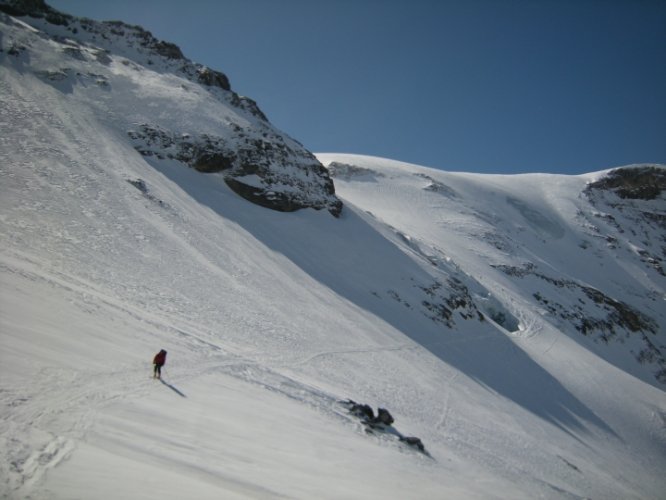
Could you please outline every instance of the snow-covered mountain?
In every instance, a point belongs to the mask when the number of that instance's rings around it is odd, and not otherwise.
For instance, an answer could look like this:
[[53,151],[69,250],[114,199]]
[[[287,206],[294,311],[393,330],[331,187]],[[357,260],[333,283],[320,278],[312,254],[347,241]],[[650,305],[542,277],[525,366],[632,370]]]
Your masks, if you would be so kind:
[[378,225],[388,227],[393,241],[406,243],[413,253],[449,277],[454,267],[457,281],[473,292],[475,306],[512,335],[521,335],[525,327],[548,322],[608,361],[642,379],[661,387],[666,383],[666,339],[662,330],[666,322],[663,261],[666,237],[666,168],[654,165],[638,165],[580,176],[539,175],[497,176],[448,173],[402,163],[350,155],[318,155],[329,167],[341,197],[376,218]]
[[[5,498],[664,498],[666,455],[664,219],[666,168],[656,165],[631,166],[582,176],[532,175],[497,176],[447,172],[378,158],[336,154],[313,154],[272,126],[253,101],[234,94],[225,75],[187,60],[174,44],[158,41],[142,28],[80,19],[53,11],[41,1],[1,1],[0,6],[0,270],[0,494]],[[381,432],[362,424],[342,401],[349,399],[388,409],[396,421]],[[169,352],[163,383],[150,379],[152,356],[163,347]],[[403,438],[420,437],[426,454]]]
[[103,119],[104,125],[131,138],[133,145],[143,156],[176,160],[204,172],[221,172],[229,186],[239,194],[256,203],[279,210],[289,211],[305,207],[326,208],[337,217],[342,205],[335,196],[332,182],[319,162],[300,144],[271,126],[255,102],[232,91],[226,75],[186,59],[176,45],[158,40],[142,28],[118,22],[101,23],[56,12],[42,1],[3,0],[0,7],[6,13],[23,16],[37,31],[7,18],[2,49],[11,68],[21,76],[26,73],[66,95],[71,102],[86,106]]

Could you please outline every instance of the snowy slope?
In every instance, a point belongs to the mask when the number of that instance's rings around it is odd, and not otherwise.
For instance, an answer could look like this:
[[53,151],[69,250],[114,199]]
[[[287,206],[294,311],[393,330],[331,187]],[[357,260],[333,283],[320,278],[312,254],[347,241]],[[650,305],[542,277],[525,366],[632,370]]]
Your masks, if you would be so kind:
[[[550,311],[533,294],[564,304],[580,289],[554,285],[539,274],[595,288],[653,317],[663,335],[663,278],[623,244],[611,259],[601,238],[591,236],[583,188],[602,173],[575,178],[543,175],[508,177],[448,173],[372,158],[319,154],[322,163],[345,163],[333,173],[337,192],[346,204],[338,219],[312,208],[284,214],[250,203],[231,190],[223,173],[202,174],[167,153],[173,145],[151,144],[155,154],[142,154],[126,129],[128,112],[160,120],[160,127],[176,131],[175,119],[219,136],[226,130],[197,116],[212,103],[207,92],[190,92],[190,106],[160,116],[173,95],[158,92],[174,73],[143,70],[114,75],[108,99],[93,99],[85,79],[66,77],[71,89],[39,76],[48,57],[52,69],[72,61],[40,44],[55,42],[4,15],[1,39],[29,37],[20,67],[8,48],[1,54],[0,125],[0,494],[7,498],[619,498],[660,498],[666,490],[666,397],[654,374],[659,363],[639,364],[631,352],[643,337],[605,344],[578,332],[571,322]],[[386,435],[370,435],[338,402],[347,398],[390,409],[399,433],[421,437],[429,457]],[[164,383],[150,379],[150,360],[160,347],[169,350]],[[585,308],[592,316],[601,314],[591,300]],[[507,274],[513,268],[533,273]]]
[[[330,168],[338,191],[346,200],[371,213],[378,226],[406,241],[413,251],[436,267],[444,260],[457,266],[464,273],[486,285],[489,296],[500,302],[518,322],[508,321],[502,326],[519,336],[529,335],[544,322],[550,323],[602,357],[648,382],[660,386],[666,382],[665,340],[663,329],[666,319],[664,286],[666,282],[662,259],[665,237],[666,198],[659,188],[664,189],[666,170],[659,166],[632,166],[617,171],[654,173],[644,181],[657,192],[656,197],[623,199],[613,191],[599,187],[609,171],[580,176],[538,174],[507,176],[481,176],[472,174],[444,172],[378,158],[322,154],[318,156]],[[489,316],[498,316],[487,310]]]
[[[337,216],[341,207],[325,170],[312,154],[300,144],[272,126],[254,102],[233,92],[225,75],[186,59],[175,45],[157,40],[142,28],[117,22],[97,22],[61,14],[39,1],[32,2],[1,0],[0,7],[3,23],[2,53],[6,67],[31,80],[36,79],[60,92],[71,102],[95,111],[98,118],[120,135],[125,135],[132,139],[132,144],[143,156],[174,159],[200,171],[222,173],[226,183],[236,192],[256,203],[279,210],[288,211],[304,207],[325,208]],[[8,17],[2,11],[15,12],[14,4],[25,5],[30,16]]]

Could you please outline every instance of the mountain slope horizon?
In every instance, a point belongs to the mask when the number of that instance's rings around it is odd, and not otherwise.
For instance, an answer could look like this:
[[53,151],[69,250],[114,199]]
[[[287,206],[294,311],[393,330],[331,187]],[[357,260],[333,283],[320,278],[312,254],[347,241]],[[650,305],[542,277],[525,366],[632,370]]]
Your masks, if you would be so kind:
[[[16,23],[8,30],[4,50],[14,70],[22,73],[29,67],[28,74],[66,94],[74,101],[87,107],[94,108],[106,126],[131,138],[133,147],[144,156],[173,159],[205,173],[221,172],[227,184],[238,194],[255,203],[281,211],[290,211],[306,207],[325,208],[335,216],[340,213],[341,203],[335,196],[333,184],[317,159],[299,143],[272,126],[253,100],[233,92],[225,74],[188,60],[175,44],[158,40],[141,27],[128,25],[119,21],[99,22],[64,14],[51,8],[41,0],[3,0],[0,4],[0,12],[18,15],[42,32],[40,37]],[[117,92],[123,93],[123,100],[109,103]]]
[[[0,335],[0,494],[6,498],[112,498],[279,498],[659,498],[664,489],[666,399],[664,395],[664,166],[641,165],[576,176],[537,174],[503,176],[448,172],[382,159],[354,155],[309,153],[224,88],[197,81],[200,74],[168,61],[177,52],[167,41],[153,48],[127,44],[142,30],[69,18],[67,26],[5,12],[0,15],[1,172]],[[387,433],[371,434],[339,402],[349,399],[388,409],[396,420]],[[269,168],[254,171],[208,168],[233,154]],[[169,351],[163,383],[150,379],[150,360],[161,347]],[[397,435],[419,436],[428,456],[398,440]],[[261,190],[261,200],[239,189],[230,178]],[[265,140],[241,153],[247,144],[234,125],[250,138]],[[280,143],[298,154],[272,155]]]
[[[473,281],[482,282],[492,273],[495,283],[512,282],[502,296],[498,293],[486,315],[501,317],[500,325],[515,333],[526,326],[517,319],[534,314],[513,310],[509,304],[523,300],[539,313],[539,323],[545,319],[610,360],[615,342],[623,344],[623,351],[633,353],[637,366],[622,365],[636,376],[643,365],[652,365],[652,374],[658,384],[665,381],[664,343],[659,327],[664,321],[660,303],[663,299],[663,226],[666,173],[663,166],[649,164],[623,167],[577,176],[550,174],[491,175],[445,172],[391,160],[354,155],[321,153],[316,156],[328,167],[343,198],[370,213],[384,225],[393,239],[403,240],[419,256],[434,267],[452,264]],[[397,199],[392,199],[393,184],[398,184],[406,190]],[[638,341],[632,348],[625,345]]]

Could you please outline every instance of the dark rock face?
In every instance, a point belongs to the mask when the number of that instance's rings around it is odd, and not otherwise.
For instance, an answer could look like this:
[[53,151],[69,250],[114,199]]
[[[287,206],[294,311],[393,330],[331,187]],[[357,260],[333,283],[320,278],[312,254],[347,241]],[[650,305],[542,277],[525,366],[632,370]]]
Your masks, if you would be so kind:
[[461,317],[467,320],[476,319],[480,321],[484,321],[484,316],[478,309],[466,286],[458,279],[454,277],[447,278],[446,286],[442,283],[437,281],[428,287],[421,287],[429,299],[423,301],[422,305],[428,312],[426,315],[434,321],[442,323],[451,329],[455,324],[453,312],[457,311]]
[[0,4],[0,11],[12,16],[29,16],[33,17],[44,18],[52,24],[61,25],[67,25],[69,20],[73,18],[57,11],[46,4],[44,0],[3,0]]
[[[617,335],[621,329],[634,333],[640,332],[656,334],[659,329],[655,320],[625,303],[611,298],[599,290],[576,282],[569,279],[556,279],[538,271],[535,266],[529,265],[521,268],[501,265],[494,265],[494,267],[513,277],[522,278],[533,276],[540,279],[556,288],[567,289],[575,293],[579,304],[570,307],[566,307],[553,303],[538,292],[533,295],[542,304],[547,306],[550,312],[572,322],[576,329],[585,335],[600,333],[599,339],[606,342]],[[590,314],[590,308],[584,309],[585,304],[585,298],[591,300],[597,307],[600,313],[596,318]]]
[[139,129],[127,132],[136,148],[142,155],[159,159],[175,159],[203,173],[222,173],[227,185],[240,196],[258,205],[278,211],[289,212],[304,208],[326,209],[336,217],[341,213],[342,203],[335,195],[334,185],[326,170],[311,153],[288,142],[279,134],[264,132],[261,139],[257,138],[255,131],[236,128],[232,137],[222,138],[204,134],[197,136],[176,133],[144,123]]
[[391,425],[394,423],[394,419],[390,413],[386,409],[382,408],[378,408],[378,413],[375,421],[384,425]]
[[256,117],[263,121],[268,123],[268,119],[265,114],[261,111],[257,104],[254,100],[244,96],[238,96],[237,94],[233,93],[234,98],[237,98],[237,106],[249,112]]
[[[660,342],[658,324],[653,318],[624,302],[613,299],[599,290],[569,279],[555,278],[539,271],[534,265],[519,267],[496,265],[495,267],[510,276],[520,279],[535,277],[543,281],[549,287],[541,286],[533,295],[537,302],[552,315],[565,321],[581,334],[603,343],[624,342],[631,337],[635,337],[641,347],[637,352],[633,352],[634,357],[639,363],[656,365],[655,378],[662,383],[666,383],[666,352]],[[563,303],[558,301],[557,297],[563,297],[556,290],[567,290],[571,303]]]
[[[578,218],[585,219],[588,226],[593,228],[598,238],[604,238],[610,248],[617,249],[622,238],[626,236],[631,238],[637,243],[635,251],[647,266],[657,271],[662,276],[666,276],[663,263],[666,256],[666,237],[663,233],[666,229],[666,209],[664,193],[666,189],[666,169],[662,166],[645,166],[641,167],[627,167],[614,170],[601,179],[588,185],[584,192],[591,204],[600,210],[594,214],[594,219],[581,212]],[[610,232],[599,229],[605,226],[610,227]]]
[[0,11],[13,16],[43,19],[50,24],[68,27],[74,39],[79,29],[94,36],[96,42],[105,49],[112,48],[115,42],[119,39],[130,45],[141,49],[147,58],[145,63],[152,64],[150,57],[160,57],[169,63],[174,64],[174,70],[178,70],[197,83],[230,91],[229,79],[223,73],[209,69],[202,65],[192,62],[185,58],[180,48],[175,44],[157,39],[148,31],[139,26],[132,26],[120,21],[112,21],[98,22],[88,19],[75,17],[58,11],[49,6],[42,0],[0,0]]
[[655,166],[646,166],[642,167],[629,167],[619,168],[611,171],[603,178],[588,185],[587,191],[598,190],[610,190],[615,192],[620,198],[627,199],[632,199],[653,200],[660,196],[666,189],[666,169]]
[[202,67],[198,72],[198,82],[204,85],[222,88],[223,89],[229,91],[231,90],[230,84],[227,76],[220,72],[211,69],[206,67]]
[[184,59],[182,52],[178,46],[172,43],[167,42],[163,41],[159,41],[151,46],[159,55],[161,55],[169,59]]
[[226,152],[228,153],[211,151],[211,152],[204,151],[196,153],[191,164],[196,170],[205,173],[214,173],[230,169],[236,160],[236,156],[232,151]]
[[390,436],[418,451],[428,456],[430,456],[422,442],[419,438],[415,437],[405,436],[392,426],[394,419],[388,410],[379,407],[376,417],[371,407],[366,404],[357,403],[350,399],[339,403],[347,409],[348,413],[354,417],[358,418],[365,427],[367,434],[378,434]]
[[366,421],[374,421],[375,418],[373,409],[369,405],[365,404],[358,404],[351,400],[348,400],[349,412],[351,414]]

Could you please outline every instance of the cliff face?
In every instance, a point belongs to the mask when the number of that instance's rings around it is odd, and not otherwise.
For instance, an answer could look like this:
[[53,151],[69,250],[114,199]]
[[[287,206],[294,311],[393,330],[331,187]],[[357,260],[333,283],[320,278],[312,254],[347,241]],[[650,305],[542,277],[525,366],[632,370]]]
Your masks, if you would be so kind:
[[225,74],[189,60],[176,45],[156,39],[149,31],[117,21],[98,22],[58,12],[40,0],[0,0],[0,10],[8,27],[2,39],[3,62],[26,76],[34,76],[107,118],[149,162],[175,161],[206,174],[219,173],[232,190],[249,201],[274,210],[291,211],[303,208],[325,209],[337,217],[342,208],[328,173],[311,153],[299,143],[273,127],[254,101],[234,92]]
[[658,166],[645,165],[645,166],[628,167],[618,168],[610,171],[606,176],[599,180],[589,184],[587,192],[591,194],[598,191],[609,191],[614,193],[620,198],[625,199],[656,200],[666,189],[666,171]]

